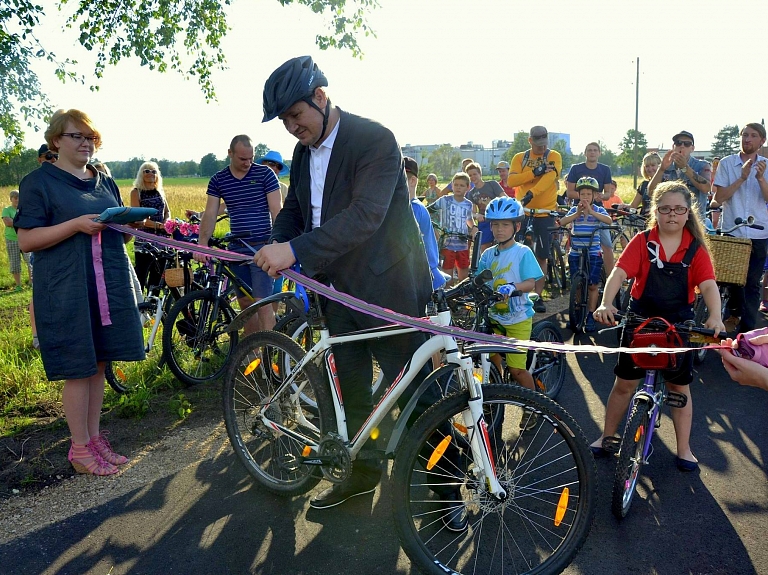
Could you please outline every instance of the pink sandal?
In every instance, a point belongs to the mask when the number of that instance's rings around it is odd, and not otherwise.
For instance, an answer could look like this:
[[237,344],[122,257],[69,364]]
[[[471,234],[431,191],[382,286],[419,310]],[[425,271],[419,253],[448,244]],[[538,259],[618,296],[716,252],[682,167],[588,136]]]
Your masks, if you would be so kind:
[[117,467],[106,461],[100,455],[90,440],[86,445],[77,445],[72,441],[68,456],[68,459],[77,473],[88,474],[99,476],[105,476],[114,474],[119,471]]
[[129,462],[128,458],[113,451],[107,437],[109,432],[105,430],[102,430],[99,435],[91,438],[90,442],[95,447],[99,454],[104,460],[113,465],[123,465]]

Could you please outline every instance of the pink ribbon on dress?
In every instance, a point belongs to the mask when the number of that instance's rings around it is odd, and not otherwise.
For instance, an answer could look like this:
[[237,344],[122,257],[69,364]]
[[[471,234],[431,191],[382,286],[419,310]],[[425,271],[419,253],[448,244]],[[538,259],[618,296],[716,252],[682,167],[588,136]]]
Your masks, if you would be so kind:
[[103,264],[103,259],[101,241],[101,231],[97,234],[91,236],[92,240],[92,253],[93,265],[97,290],[97,295],[102,327],[112,325],[110,314]]

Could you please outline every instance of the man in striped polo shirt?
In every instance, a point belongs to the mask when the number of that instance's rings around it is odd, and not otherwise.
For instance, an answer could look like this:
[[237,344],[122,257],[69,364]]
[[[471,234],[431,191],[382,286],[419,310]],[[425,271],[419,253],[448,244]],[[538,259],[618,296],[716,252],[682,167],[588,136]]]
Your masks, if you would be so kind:
[[[242,240],[256,250],[265,245],[272,232],[272,225],[282,205],[279,183],[271,167],[253,163],[254,155],[252,140],[246,135],[239,135],[232,139],[228,152],[230,165],[216,173],[210,180],[207,191],[208,197],[199,232],[199,245],[206,245],[214,231],[221,200],[225,203],[230,216],[230,232],[249,235]],[[234,266],[233,271],[252,289],[253,297],[237,297],[242,310],[255,301],[271,295],[273,282],[272,278],[258,266],[252,263],[248,265]],[[251,333],[255,331],[271,329],[276,324],[272,306],[265,306],[246,324],[245,333]],[[254,253],[240,241],[230,244],[229,250],[249,254]],[[208,256],[195,254],[195,260],[207,262]]]

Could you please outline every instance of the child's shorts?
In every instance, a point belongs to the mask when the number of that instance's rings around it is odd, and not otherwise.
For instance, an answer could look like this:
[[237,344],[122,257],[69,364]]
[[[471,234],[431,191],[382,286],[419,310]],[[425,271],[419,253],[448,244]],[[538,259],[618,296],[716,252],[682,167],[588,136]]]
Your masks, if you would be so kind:
[[[493,329],[494,333],[521,340],[530,340],[532,329],[532,318],[528,318],[516,324],[506,325],[493,324]],[[527,353],[511,353],[506,355],[506,363],[509,368],[526,370]]]
[[442,269],[451,270],[455,267],[461,269],[468,269],[470,264],[469,259],[469,250],[458,251],[458,252],[446,249],[442,250],[443,261]]
[[[589,270],[588,274],[589,278],[589,284],[594,285],[599,284],[601,279],[601,271],[603,264],[603,260],[602,255],[589,255]],[[571,251],[568,257],[570,274],[571,280],[579,269],[579,253]]]

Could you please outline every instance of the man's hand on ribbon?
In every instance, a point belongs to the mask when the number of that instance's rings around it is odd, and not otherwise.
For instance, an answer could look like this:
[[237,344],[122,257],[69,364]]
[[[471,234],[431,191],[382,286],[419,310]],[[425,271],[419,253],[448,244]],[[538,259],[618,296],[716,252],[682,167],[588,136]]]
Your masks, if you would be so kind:
[[263,247],[254,255],[253,262],[273,278],[279,277],[278,272],[289,267],[295,263],[296,259],[291,248],[289,242],[283,243],[274,243]]

